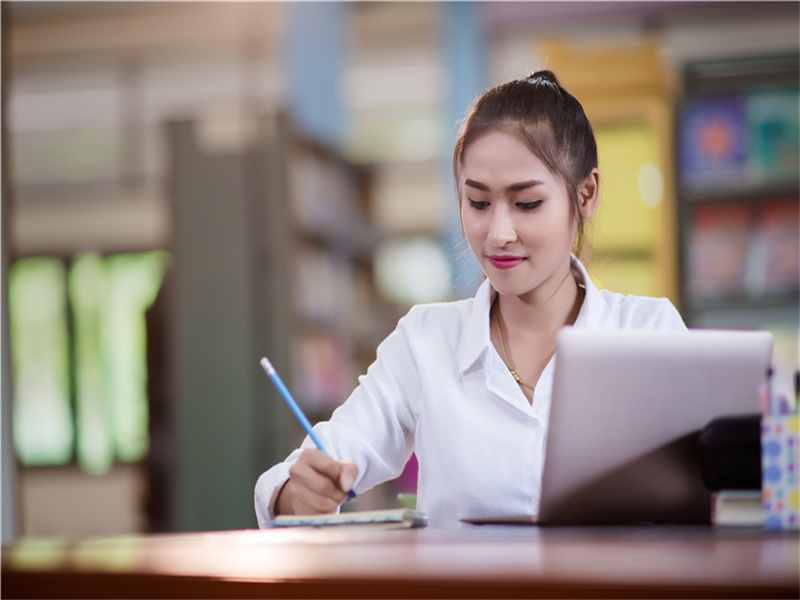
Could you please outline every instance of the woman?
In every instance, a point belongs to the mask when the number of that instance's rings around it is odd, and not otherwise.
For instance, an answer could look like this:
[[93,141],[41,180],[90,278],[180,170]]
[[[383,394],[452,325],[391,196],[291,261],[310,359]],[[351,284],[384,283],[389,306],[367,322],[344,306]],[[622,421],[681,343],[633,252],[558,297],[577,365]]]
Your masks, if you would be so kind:
[[457,526],[461,519],[495,515],[537,514],[555,360],[556,333],[565,326],[605,329],[683,330],[686,326],[669,300],[627,296],[597,289],[572,251],[580,252],[584,223],[597,210],[600,183],[594,134],[581,106],[547,70],[528,77],[503,84],[484,93],[470,110],[458,137],[453,158],[463,229],[472,250],[487,278],[472,299],[413,307],[378,349],[377,358],[348,400],[335,411],[330,421],[318,424],[314,429],[331,456],[319,452],[308,439],[285,460],[263,474],[256,485],[255,504],[260,527],[267,527],[273,515],[334,512],[353,488],[358,493],[399,475],[413,450],[419,463],[417,508],[428,515],[430,527]]

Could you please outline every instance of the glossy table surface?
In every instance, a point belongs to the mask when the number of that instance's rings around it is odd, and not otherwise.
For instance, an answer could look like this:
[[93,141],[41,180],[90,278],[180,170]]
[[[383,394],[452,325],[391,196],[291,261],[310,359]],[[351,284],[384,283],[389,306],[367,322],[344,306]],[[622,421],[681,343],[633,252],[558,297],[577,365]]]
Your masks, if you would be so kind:
[[800,537],[795,533],[767,533],[750,529],[716,529],[706,526],[679,527],[657,526],[628,527],[548,528],[513,526],[470,526],[456,530],[381,530],[357,528],[214,532],[87,539],[77,542],[50,540],[23,540],[2,550],[2,597],[192,597],[334,597],[345,598],[454,597],[694,597],[800,597]]

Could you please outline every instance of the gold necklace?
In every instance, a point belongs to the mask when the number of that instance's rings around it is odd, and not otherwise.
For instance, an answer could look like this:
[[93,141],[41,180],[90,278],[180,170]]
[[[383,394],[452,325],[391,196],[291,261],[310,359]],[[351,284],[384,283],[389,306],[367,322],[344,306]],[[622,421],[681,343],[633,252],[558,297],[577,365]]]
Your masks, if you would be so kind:
[[513,377],[519,385],[529,388],[532,392],[536,388],[524,382],[512,367],[508,358],[503,339],[499,316],[499,304],[496,304],[495,313],[499,337],[506,365]]
[[[499,304],[496,298],[494,304],[498,333],[506,365],[516,382],[520,385],[528,388],[534,392],[536,386],[532,386],[523,381],[511,365],[505,348],[499,316]],[[578,290],[580,297],[580,304],[582,305],[585,298],[586,291],[584,287],[578,286]]]

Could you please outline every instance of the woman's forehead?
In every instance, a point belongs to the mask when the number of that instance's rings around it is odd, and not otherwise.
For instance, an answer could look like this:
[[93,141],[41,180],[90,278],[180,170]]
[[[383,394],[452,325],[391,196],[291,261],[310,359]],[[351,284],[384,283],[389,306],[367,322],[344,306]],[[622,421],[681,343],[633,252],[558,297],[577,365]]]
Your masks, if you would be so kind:
[[462,180],[465,170],[474,174],[484,172],[488,175],[498,174],[527,173],[534,173],[544,177],[552,174],[545,164],[533,151],[527,143],[518,136],[501,131],[492,131],[484,134],[473,140],[465,150],[463,159],[462,172]]

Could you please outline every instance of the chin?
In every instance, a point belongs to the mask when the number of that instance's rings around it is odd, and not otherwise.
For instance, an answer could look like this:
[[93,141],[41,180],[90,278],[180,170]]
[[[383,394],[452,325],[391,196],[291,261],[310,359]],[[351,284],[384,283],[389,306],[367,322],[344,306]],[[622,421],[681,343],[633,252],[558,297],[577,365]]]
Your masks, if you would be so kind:
[[505,297],[514,298],[521,297],[531,291],[530,287],[525,289],[513,289],[497,290],[498,294]]
[[494,289],[502,296],[520,296],[530,291],[531,287],[527,285],[516,284],[512,282],[499,280],[497,277],[493,278],[487,276]]

